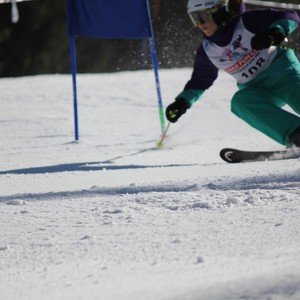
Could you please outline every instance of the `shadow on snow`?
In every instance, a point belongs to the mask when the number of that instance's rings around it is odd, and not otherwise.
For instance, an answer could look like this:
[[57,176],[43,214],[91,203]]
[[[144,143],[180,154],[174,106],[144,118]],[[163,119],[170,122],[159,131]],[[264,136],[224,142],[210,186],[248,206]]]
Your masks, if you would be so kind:
[[95,171],[111,170],[134,169],[158,168],[163,167],[173,167],[190,166],[193,164],[179,164],[157,165],[118,165],[106,164],[99,162],[83,162],[81,163],[61,164],[57,165],[40,167],[36,167],[19,169],[0,171],[0,175],[11,174],[36,174],[55,173],[64,172]]

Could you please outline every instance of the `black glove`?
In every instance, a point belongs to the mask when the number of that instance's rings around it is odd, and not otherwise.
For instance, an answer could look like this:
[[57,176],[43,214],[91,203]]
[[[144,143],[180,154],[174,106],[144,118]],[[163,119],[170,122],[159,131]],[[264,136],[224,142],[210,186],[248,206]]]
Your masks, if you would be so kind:
[[281,44],[284,40],[285,36],[279,29],[275,28],[271,28],[266,31],[265,32],[256,34],[251,40],[251,45],[252,49],[257,50],[267,49],[268,48],[272,45],[277,46]]
[[184,99],[182,98],[178,98],[180,99],[177,99],[167,107],[166,112],[166,117],[170,122],[174,123],[179,119],[181,115],[185,113],[188,108],[190,108],[190,106],[188,102]]

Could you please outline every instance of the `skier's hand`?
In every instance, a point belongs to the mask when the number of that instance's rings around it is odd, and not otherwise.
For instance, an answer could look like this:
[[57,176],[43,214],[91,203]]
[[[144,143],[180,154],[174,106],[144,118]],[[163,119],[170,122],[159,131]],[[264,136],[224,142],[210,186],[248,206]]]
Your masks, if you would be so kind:
[[279,46],[284,40],[285,39],[285,35],[277,28],[271,28],[266,31],[255,35],[251,40],[251,45],[252,49],[257,50],[267,49],[268,48],[273,45],[275,46]]
[[185,113],[186,111],[190,106],[188,102],[184,99],[182,98],[178,98],[180,99],[177,99],[167,107],[166,112],[166,116],[167,120],[173,123],[175,123],[181,116],[181,115]]

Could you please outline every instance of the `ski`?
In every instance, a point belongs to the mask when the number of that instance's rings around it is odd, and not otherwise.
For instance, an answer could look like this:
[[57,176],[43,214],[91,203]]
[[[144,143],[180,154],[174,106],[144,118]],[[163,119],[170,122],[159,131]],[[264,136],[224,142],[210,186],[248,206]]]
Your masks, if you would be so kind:
[[284,150],[266,151],[245,151],[237,149],[229,148],[225,148],[220,151],[220,157],[225,161],[229,163],[234,163],[259,161],[280,160],[298,158],[300,157],[300,149],[292,149],[294,148]]

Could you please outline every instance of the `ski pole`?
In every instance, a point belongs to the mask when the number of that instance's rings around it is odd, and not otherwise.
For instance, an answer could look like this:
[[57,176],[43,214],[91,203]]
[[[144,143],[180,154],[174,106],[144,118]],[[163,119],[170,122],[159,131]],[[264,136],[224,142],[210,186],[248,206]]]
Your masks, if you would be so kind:
[[167,133],[171,123],[169,121],[165,130],[164,130],[160,138],[157,142],[156,144],[157,148],[161,148],[167,136]]

